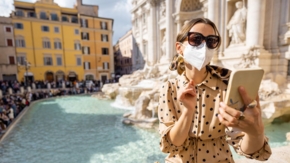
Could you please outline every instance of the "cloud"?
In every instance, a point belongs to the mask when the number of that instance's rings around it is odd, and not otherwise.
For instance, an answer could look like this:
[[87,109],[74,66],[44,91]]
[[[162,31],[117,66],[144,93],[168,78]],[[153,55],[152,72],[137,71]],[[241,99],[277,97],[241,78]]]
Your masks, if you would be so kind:
[[0,0],[0,16],[6,16],[6,17],[10,15],[11,11],[12,10],[14,9],[13,2],[12,0]]

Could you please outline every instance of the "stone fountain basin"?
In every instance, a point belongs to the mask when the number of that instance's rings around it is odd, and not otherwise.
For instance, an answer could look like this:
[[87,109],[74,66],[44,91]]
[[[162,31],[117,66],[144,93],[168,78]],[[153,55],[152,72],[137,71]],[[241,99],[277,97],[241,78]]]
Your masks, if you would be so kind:
[[260,103],[262,110],[262,114],[263,120],[265,123],[269,123],[273,122],[276,118],[285,117],[288,115],[288,118],[283,118],[284,121],[290,121],[290,94],[281,94],[279,95],[267,100],[268,101],[260,101]]

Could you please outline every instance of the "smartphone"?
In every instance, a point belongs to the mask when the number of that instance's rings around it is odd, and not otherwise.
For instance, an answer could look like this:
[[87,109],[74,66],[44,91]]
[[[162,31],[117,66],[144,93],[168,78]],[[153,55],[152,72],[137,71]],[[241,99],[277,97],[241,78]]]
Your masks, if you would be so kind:
[[229,81],[229,82],[224,102],[229,106],[238,110],[243,111],[245,110],[245,105],[241,96],[238,90],[239,86],[243,86],[245,89],[248,95],[251,99],[255,100],[258,94],[259,88],[264,74],[264,70],[260,68],[249,68],[245,69],[239,69],[232,71]]

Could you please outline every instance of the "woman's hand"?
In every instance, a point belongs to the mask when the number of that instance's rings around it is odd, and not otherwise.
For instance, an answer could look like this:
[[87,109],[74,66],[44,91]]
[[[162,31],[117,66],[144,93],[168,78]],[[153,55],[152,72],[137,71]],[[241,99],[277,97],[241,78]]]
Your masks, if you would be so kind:
[[[241,117],[241,112],[235,109],[228,106],[222,102],[221,101],[219,110],[220,114],[218,115],[220,122],[226,126],[231,127],[235,127],[240,129],[244,132],[250,137],[254,137],[263,136],[264,134],[264,126],[262,121],[260,104],[259,103],[259,97],[256,98],[257,104],[254,108],[247,107],[243,114],[244,114],[244,119],[239,119],[240,115]],[[255,100],[249,98],[247,94],[247,93],[243,87],[239,87],[239,92],[242,98],[244,103],[247,106],[252,102]]]
[[182,89],[182,88],[177,91],[177,97],[179,101],[183,103],[183,104],[188,110],[189,111],[194,111],[194,108],[196,104],[196,92],[195,85],[193,80],[189,80],[191,81]]

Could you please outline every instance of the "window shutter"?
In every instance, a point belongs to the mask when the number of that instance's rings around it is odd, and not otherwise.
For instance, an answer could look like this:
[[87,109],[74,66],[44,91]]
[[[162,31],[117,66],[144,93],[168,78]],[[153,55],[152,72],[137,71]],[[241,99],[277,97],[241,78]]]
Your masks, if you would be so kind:
[[90,62],[88,62],[88,68],[91,69],[90,64]]
[[109,67],[109,63],[107,61],[107,69],[111,69]]
[[89,33],[87,33],[87,40],[89,40]]
[[90,47],[86,47],[88,48],[88,54],[90,54]]

